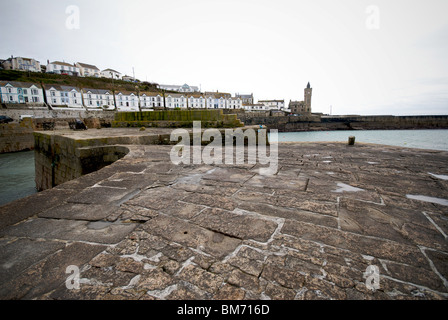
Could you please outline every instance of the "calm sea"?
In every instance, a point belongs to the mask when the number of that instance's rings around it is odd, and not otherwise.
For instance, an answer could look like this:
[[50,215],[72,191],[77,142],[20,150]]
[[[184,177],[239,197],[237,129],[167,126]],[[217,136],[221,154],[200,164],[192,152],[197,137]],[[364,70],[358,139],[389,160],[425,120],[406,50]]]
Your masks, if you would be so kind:
[[278,133],[279,142],[321,142],[325,141],[332,142],[347,142],[349,136],[355,136],[357,142],[380,144],[404,147],[413,148],[437,150],[443,150],[448,151],[448,130],[444,129],[438,129],[436,130],[374,130],[352,131],[327,131],[305,132],[296,132]]
[[0,206],[14,200],[23,198],[36,192],[34,177],[35,176],[34,157],[34,151],[29,151],[25,152],[22,152],[6,154],[0,154]]
[[[355,136],[357,142],[373,143],[406,147],[439,150],[444,150],[448,151],[448,130],[369,130],[367,131],[327,131],[278,133],[279,142],[314,142],[319,141],[340,142],[347,142],[349,136]],[[36,192],[34,178],[35,173],[34,168],[34,151],[24,152],[6,154],[0,154],[0,206],[14,200],[23,198]]]

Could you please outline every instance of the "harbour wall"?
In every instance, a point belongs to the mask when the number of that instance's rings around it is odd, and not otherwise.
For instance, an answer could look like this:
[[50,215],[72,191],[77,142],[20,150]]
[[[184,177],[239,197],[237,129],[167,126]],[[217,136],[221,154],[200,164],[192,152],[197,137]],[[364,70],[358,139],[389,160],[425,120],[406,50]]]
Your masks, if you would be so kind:
[[33,140],[34,125],[31,119],[27,119],[19,123],[14,123],[0,124],[0,153],[6,153],[22,151],[30,150],[34,150],[34,138]]
[[273,116],[269,117],[264,115],[259,116],[252,114],[241,114],[237,117],[247,125],[264,125],[271,129],[276,129],[282,132],[311,131],[342,130],[384,130],[407,129],[448,129],[448,115],[411,116],[322,116],[318,115],[304,116]]

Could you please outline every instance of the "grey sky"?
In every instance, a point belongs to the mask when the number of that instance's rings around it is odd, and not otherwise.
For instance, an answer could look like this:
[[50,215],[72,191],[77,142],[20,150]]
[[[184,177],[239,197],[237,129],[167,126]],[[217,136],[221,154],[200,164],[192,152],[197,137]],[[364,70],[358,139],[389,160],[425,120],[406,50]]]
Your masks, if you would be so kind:
[[[313,111],[328,113],[332,105],[333,114],[448,114],[448,18],[448,1],[444,0],[368,0],[316,0],[312,1],[260,0],[169,0],[159,1],[39,0],[0,0],[0,57],[18,56],[33,57],[44,63],[48,60],[62,60],[72,63],[78,61],[97,65],[100,69],[111,68],[132,76],[133,66],[137,78],[159,83],[201,85],[202,90],[247,93],[254,93],[256,99],[268,99],[303,100],[303,88],[309,80],[313,88]],[[66,8],[72,4],[79,8],[79,29],[68,29]],[[372,5],[379,10],[378,29],[369,29],[366,24],[372,17],[371,11],[365,11]]]

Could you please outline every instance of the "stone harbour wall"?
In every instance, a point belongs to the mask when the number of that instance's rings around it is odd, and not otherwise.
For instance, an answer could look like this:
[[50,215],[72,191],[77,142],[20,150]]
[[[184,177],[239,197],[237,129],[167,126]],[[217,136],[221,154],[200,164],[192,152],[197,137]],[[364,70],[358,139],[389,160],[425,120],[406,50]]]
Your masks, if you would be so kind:
[[0,153],[19,152],[19,151],[34,150],[34,142],[33,135],[34,127],[33,123],[30,119],[26,119],[29,121],[23,121],[20,123],[16,123],[0,124]]

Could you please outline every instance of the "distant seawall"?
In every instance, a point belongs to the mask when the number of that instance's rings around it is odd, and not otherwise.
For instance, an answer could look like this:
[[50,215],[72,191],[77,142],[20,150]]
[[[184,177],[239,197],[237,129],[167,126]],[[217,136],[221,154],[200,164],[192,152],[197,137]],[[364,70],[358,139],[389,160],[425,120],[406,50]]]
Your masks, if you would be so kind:
[[278,116],[272,117],[247,115],[243,114],[238,114],[238,118],[247,125],[264,125],[271,129],[276,129],[282,132],[309,131],[344,130],[385,130],[408,129],[448,129],[448,115],[408,116],[321,116],[315,115],[307,117],[299,116]]

